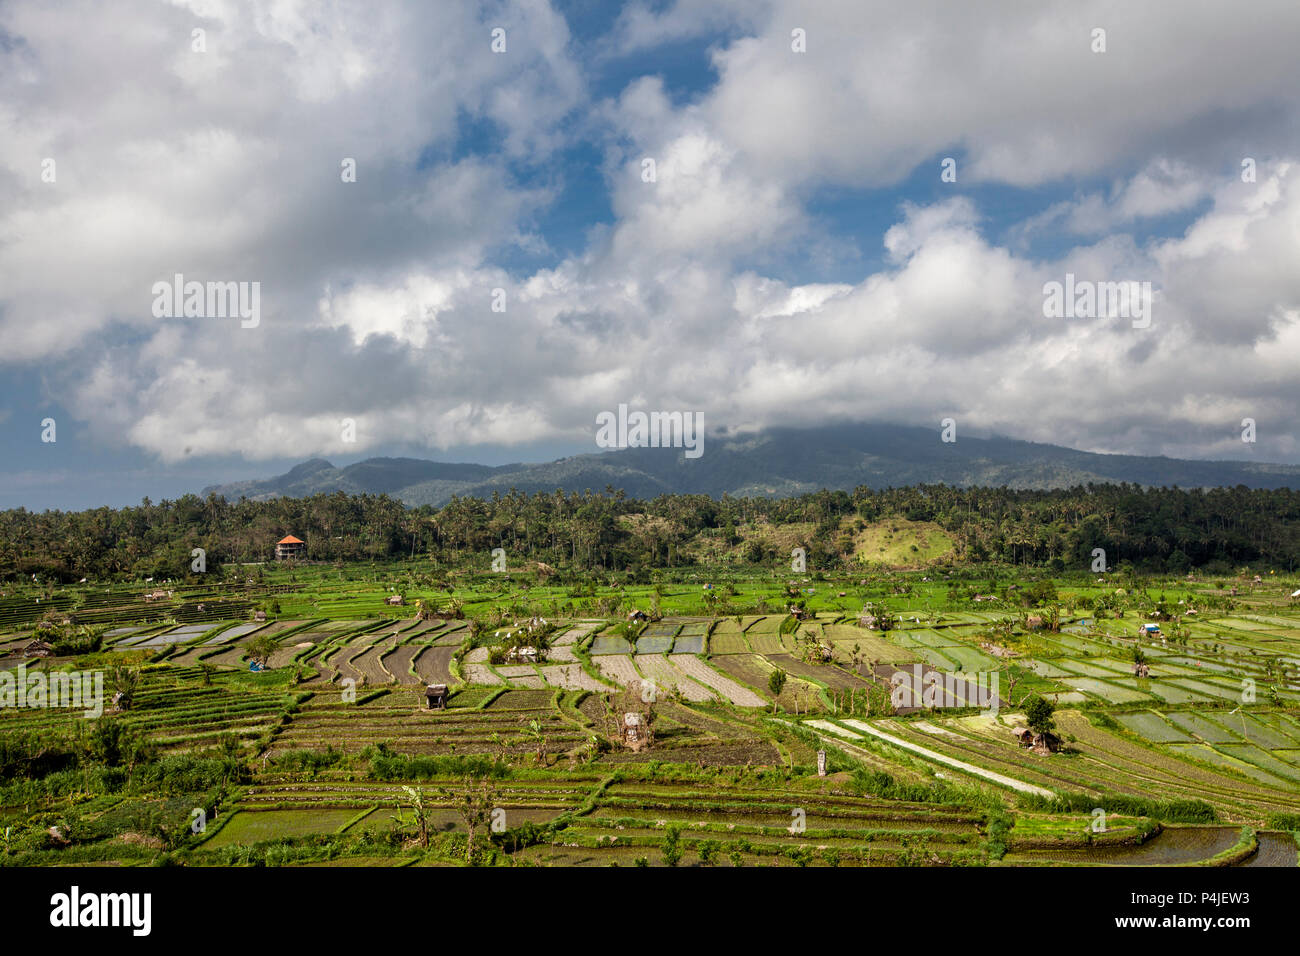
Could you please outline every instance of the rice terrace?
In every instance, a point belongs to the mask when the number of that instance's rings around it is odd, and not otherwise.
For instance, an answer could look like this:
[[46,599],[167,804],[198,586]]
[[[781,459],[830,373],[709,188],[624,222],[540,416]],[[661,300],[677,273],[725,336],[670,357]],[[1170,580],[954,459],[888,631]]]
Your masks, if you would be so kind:
[[[1300,810],[1300,577],[1293,560],[1270,560],[1287,542],[1249,541],[1248,515],[1224,549],[1253,547],[1259,559],[1246,566],[1182,551],[1093,569],[1094,523],[1079,512],[1039,542],[1005,532],[1041,508],[1103,510],[1102,492],[1018,493],[1001,516],[986,500],[988,539],[962,510],[986,492],[929,490],[760,501],[543,495],[406,510],[385,498],[332,496],[254,503],[192,498],[112,512],[2,514],[0,562],[0,797],[6,865],[850,867],[1296,866]],[[100,674],[100,714],[63,699],[71,675]],[[1143,510],[1191,492],[1129,494],[1125,508]],[[1290,492],[1251,492],[1260,510],[1290,508]],[[1106,542],[1123,556],[1122,517]]]

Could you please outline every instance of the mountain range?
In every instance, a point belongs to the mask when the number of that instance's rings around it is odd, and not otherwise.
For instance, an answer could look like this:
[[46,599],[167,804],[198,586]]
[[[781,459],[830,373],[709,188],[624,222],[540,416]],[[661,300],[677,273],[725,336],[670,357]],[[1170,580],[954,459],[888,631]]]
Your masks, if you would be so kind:
[[963,437],[945,444],[934,429],[891,425],[841,425],[809,428],[776,428],[740,437],[710,437],[700,458],[686,459],[679,448],[632,448],[568,457],[549,462],[493,466],[402,458],[372,458],[339,468],[324,459],[311,459],[276,477],[216,485],[203,489],[235,500],[244,495],[253,500],[334,492],[388,494],[410,505],[442,505],[454,495],[487,497],[496,492],[602,491],[609,485],[639,499],[665,494],[694,494],[746,496],[788,496],[825,489],[880,488],[935,483],[1041,489],[1092,483],[1131,483],[1146,486],[1300,488],[1300,465],[1100,454],[1013,439]]

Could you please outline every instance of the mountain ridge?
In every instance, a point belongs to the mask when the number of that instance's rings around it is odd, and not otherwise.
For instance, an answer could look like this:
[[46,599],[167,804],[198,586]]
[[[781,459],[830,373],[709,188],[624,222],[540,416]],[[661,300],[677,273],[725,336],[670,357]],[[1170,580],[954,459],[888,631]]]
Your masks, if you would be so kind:
[[849,490],[860,485],[878,488],[924,484],[975,485],[1031,489],[1062,488],[1091,483],[1130,483],[1144,486],[1300,488],[1300,465],[1104,454],[1008,438],[964,438],[945,444],[933,429],[892,425],[838,425],[809,428],[779,428],[738,436],[714,436],[705,442],[705,455],[687,460],[678,448],[631,448],[573,456],[548,462],[498,465],[438,462],[412,458],[370,458],[339,468],[323,458],[309,459],[279,476],[208,486],[203,493],[260,500],[334,492],[388,494],[410,505],[441,505],[455,495],[484,497],[514,489],[522,493],[619,489],[636,498],[651,498],[661,494],[692,494],[783,497],[825,489]]

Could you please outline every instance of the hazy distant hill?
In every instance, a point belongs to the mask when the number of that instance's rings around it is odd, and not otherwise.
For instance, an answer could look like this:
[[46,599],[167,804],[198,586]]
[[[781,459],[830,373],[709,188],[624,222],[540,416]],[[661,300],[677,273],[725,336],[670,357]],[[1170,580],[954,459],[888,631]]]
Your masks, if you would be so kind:
[[309,460],[278,477],[213,486],[203,490],[235,499],[241,496],[257,499],[335,492],[389,494],[411,504],[441,504],[455,494],[485,496],[495,491],[601,491],[608,485],[640,498],[672,493],[784,496],[824,489],[878,488],[929,483],[1037,488],[1067,487],[1084,483],[1124,482],[1157,486],[1204,487],[1244,485],[1257,488],[1300,487],[1300,466],[1095,454],[1062,447],[1007,439],[960,438],[954,443],[941,443],[937,430],[889,425],[854,425],[803,429],[783,428],[741,438],[707,438],[701,458],[686,460],[680,450],[640,448],[577,456],[539,464],[484,465],[443,463],[406,458],[373,458],[340,468],[322,459]]

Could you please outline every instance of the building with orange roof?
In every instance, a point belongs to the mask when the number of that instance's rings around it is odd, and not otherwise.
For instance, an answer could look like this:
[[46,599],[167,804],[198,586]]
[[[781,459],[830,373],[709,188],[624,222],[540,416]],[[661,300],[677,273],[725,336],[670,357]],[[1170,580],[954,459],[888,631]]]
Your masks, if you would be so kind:
[[281,539],[276,546],[276,560],[301,559],[306,557],[306,543],[302,539],[290,534]]

